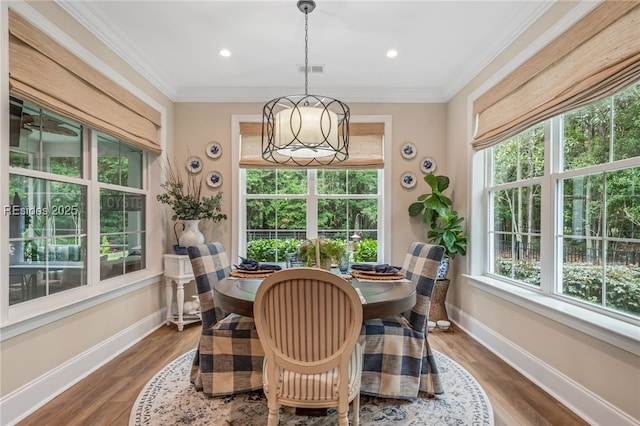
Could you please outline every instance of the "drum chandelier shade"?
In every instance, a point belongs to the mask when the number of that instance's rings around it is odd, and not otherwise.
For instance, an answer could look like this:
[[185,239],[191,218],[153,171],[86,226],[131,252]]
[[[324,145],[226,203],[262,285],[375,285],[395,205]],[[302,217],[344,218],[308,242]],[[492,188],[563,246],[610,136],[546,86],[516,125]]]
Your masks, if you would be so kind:
[[263,109],[262,138],[262,156],[264,160],[278,164],[304,166],[324,166],[344,161],[348,158],[349,126],[350,110],[346,104],[338,100],[324,96],[308,95],[308,15],[315,7],[314,0],[299,0],[297,4],[299,10],[305,14],[305,94],[280,97],[267,102]]

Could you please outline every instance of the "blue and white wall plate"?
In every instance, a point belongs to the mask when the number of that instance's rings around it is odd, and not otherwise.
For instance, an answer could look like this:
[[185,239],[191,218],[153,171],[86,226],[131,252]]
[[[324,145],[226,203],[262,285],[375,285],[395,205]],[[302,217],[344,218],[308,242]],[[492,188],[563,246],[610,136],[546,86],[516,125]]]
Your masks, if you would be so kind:
[[212,141],[207,145],[206,150],[207,155],[209,158],[216,159],[220,157],[222,153],[222,149],[219,143],[215,141]]
[[203,166],[202,161],[199,157],[195,156],[189,158],[186,164],[186,167],[189,172],[193,173],[197,173],[201,171]]
[[219,172],[215,171],[213,171],[207,175],[206,181],[207,185],[213,188],[217,188],[221,186],[223,181],[222,176]]
[[435,160],[431,157],[427,157],[423,158],[420,164],[421,171],[426,174],[434,172],[436,168],[436,164]]
[[414,144],[410,142],[407,142],[402,145],[401,152],[403,158],[406,159],[411,159],[415,157],[417,153],[417,152],[416,148]]
[[401,179],[401,185],[405,188],[409,189],[414,187],[417,183],[417,179],[414,173],[410,172],[406,172],[402,174]]

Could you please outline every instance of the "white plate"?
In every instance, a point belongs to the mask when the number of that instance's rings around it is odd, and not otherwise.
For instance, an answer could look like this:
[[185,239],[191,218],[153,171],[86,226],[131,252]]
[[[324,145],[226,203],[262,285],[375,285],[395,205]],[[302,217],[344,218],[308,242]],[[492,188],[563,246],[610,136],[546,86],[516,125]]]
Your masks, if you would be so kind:
[[207,156],[213,159],[216,159],[220,157],[222,153],[222,149],[219,143],[215,141],[212,141],[207,145],[206,150]]
[[192,173],[197,173],[201,171],[203,166],[202,161],[199,157],[195,156],[188,158],[186,165],[187,170]]
[[406,143],[402,145],[401,152],[403,158],[406,159],[411,159],[415,157],[417,153],[417,152],[416,148],[414,144],[410,142],[406,142]]
[[213,171],[207,175],[206,181],[207,185],[213,188],[217,188],[221,186],[223,181],[222,177],[220,173],[216,171]]
[[427,157],[423,158],[420,164],[421,171],[426,174],[434,172],[436,168],[436,164],[435,160],[431,157]]
[[414,187],[417,183],[417,179],[414,173],[410,172],[406,172],[402,174],[401,179],[401,185],[405,188],[409,189]]

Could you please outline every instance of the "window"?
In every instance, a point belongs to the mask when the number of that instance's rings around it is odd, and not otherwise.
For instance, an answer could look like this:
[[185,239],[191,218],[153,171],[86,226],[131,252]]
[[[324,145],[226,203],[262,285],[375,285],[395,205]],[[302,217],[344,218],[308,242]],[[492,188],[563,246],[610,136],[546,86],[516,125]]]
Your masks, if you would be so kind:
[[[9,152],[9,199],[4,208],[10,224],[9,241],[9,306],[75,289],[91,286],[90,265],[100,270],[99,279],[105,279],[144,268],[145,212],[146,200],[142,177],[144,156],[141,150],[12,96],[10,102],[11,118]],[[90,210],[100,217],[100,238],[91,238],[90,232],[97,227],[91,223]],[[97,153],[97,178],[91,178],[91,153]],[[90,205],[93,199],[100,200],[100,205]]]
[[287,253],[294,253],[304,239],[317,237],[342,241],[349,246],[356,261],[376,261],[380,258],[378,246],[378,235],[382,235],[381,229],[382,179],[383,172],[378,170],[350,170],[242,169],[241,180],[244,184],[241,206],[244,210],[242,217],[247,218],[240,231],[241,237],[240,252],[260,261],[283,262]]
[[[488,150],[488,185],[486,189],[489,209],[488,239],[490,256],[487,268],[489,274],[513,283],[534,288],[599,311],[626,318],[640,318],[640,120],[640,83],[623,92],[599,102],[552,119],[499,144]],[[541,261],[543,253],[553,253],[550,263]],[[549,284],[542,277],[551,277]]]

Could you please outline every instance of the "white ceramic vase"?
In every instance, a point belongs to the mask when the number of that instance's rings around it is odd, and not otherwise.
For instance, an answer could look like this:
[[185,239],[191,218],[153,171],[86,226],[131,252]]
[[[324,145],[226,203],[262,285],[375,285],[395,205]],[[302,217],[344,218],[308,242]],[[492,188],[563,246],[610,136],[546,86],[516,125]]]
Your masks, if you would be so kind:
[[187,247],[195,245],[199,245],[204,243],[204,235],[200,232],[199,228],[199,224],[200,220],[183,220],[185,228],[180,235],[178,239],[179,245],[183,247]]

